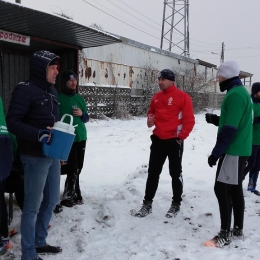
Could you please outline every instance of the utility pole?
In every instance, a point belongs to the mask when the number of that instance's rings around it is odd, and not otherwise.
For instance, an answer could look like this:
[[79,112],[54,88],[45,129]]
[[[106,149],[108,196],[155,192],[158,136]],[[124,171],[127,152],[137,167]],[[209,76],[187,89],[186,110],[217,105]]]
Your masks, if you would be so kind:
[[221,63],[225,62],[224,61],[224,48],[225,46],[223,41],[222,43],[221,56],[220,64]]
[[221,51],[220,53],[212,52],[210,53],[215,54],[216,54],[220,56],[220,64],[224,62],[224,46],[225,48],[224,42],[222,42],[222,46]]
[[[181,55],[188,56],[190,55],[189,50],[189,0],[174,0],[172,1],[164,0],[164,5],[163,16],[161,36],[161,42],[160,47],[162,50],[164,41],[169,44],[166,50],[171,51],[175,47],[181,51]],[[179,33],[178,34],[175,41],[173,43],[173,32]]]

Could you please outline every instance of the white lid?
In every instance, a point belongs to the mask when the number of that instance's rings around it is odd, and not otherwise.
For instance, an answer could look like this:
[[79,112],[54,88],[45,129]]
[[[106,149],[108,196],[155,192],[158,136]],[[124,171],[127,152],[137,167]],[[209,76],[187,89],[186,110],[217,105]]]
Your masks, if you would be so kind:
[[58,122],[55,123],[53,127],[53,129],[58,130],[63,132],[67,132],[74,133],[75,129],[74,126],[63,122],[58,121]]
[[[72,133],[73,134],[75,130],[75,127],[71,124],[73,123],[73,119],[72,115],[66,114],[64,114],[61,119],[61,121],[59,121],[55,122],[54,127],[53,125],[53,129],[64,132]],[[64,122],[63,121],[66,116],[69,116],[70,118],[70,122],[69,124]]]

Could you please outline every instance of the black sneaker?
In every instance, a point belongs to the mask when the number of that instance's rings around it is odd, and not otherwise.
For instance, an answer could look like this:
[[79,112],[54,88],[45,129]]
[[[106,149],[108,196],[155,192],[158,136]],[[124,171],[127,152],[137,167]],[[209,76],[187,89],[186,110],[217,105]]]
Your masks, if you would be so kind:
[[63,206],[70,207],[73,207],[75,204],[73,199],[71,200],[63,200],[59,203]]
[[145,201],[144,199],[142,207],[136,214],[134,214],[135,217],[139,217],[140,218],[145,217],[149,214],[152,213],[152,201]]
[[74,203],[79,205],[83,205],[84,203],[82,196],[77,196],[73,199],[74,201]]
[[238,239],[244,240],[244,237],[243,230],[239,228],[236,226],[231,230],[231,237]]
[[37,255],[38,254],[57,254],[62,252],[62,251],[61,247],[57,246],[51,246],[47,244],[48,245],[46,245],[42,247],[36,248]]
[[204,246],[213,247],[218,247],[220,248],[226,245],[229,245],[231,242],[230,238],[229,240],[230,235],[229,237],[229,232],[222,230],[214,237],[214,238],[209,240],[205,242],[204,241]]
[[84,201],[79,199],[78,200],[74,200],[74,203],[78,205],[83,205],[84,203]]
[[171,218],[176,216],[180,209],[180,205],[178,203],[174,202],[172,202],[172,204],[166,215],[167,218]]
[[54,210],[52,211],[57,214],[63,211],[62,205],[61,204],[57,204]]

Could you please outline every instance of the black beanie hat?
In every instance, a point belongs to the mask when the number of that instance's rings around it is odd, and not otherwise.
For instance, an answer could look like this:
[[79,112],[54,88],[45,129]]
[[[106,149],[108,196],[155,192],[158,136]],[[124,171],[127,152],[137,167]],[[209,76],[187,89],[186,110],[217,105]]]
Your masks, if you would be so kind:
[[253,95],[259,92],[260,90],[260,82],[257,82],[253,83],[251,90],[252,95]]
[[168,69],[165,69],[161,71],[158,75],[158,79],[160,78],[167,79],[173,81],[175,81],[175,76],[172,70]]
[[52,60],[49,64],[50,65],[59,65],[59,63],[60,63],[58,58],[56,58]]
[[78,78],[76,74],[76,73],[71,70],[67,70],[69,71],[65,71],[62,75],[62,84],[65,85],[66,85],[67,81],[71,80],[69,79],[74,79],[74,78],[78,80]]
[[54,58],[48,65],[48,66],[53,65],[57,65],[57,69],[59,73],[60,71],[60,58],[58,57]]

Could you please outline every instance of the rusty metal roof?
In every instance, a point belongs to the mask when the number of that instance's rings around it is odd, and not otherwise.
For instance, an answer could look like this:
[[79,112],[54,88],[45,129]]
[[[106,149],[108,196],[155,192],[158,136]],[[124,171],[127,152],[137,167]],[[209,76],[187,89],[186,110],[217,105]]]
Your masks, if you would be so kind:
[[21,5],[9,3],[1,0],[0,3],[0,29],[33,37],[36,37],[75,46],[82,48],[97,47],[122,41],[119,38],[104,32],[74,22],[65,18],[46,13],[28,8]]
[[241,78],[245,78],[252,77],[254,74],[249,73],[244,71],[240,71],[239,77]]
[[217,68],[217,65],[210,63],[207,62],[199,59],[196,60],[198,61],[200,65],[202,65],[206,67],[213,68]]

